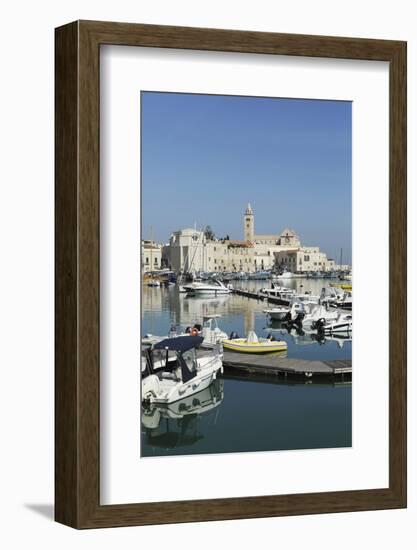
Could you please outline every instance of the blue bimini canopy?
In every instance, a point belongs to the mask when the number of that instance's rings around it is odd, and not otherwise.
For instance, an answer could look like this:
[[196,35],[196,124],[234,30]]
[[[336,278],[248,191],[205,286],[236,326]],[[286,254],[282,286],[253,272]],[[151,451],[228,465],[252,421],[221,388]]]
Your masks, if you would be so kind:
[[181,336],[177,337],[165,339],[153,345],[153,349],[155,350],[159,349],[173,351],[184,352],[190,349],[200,346],[204,339],[203,337],[199,336]]

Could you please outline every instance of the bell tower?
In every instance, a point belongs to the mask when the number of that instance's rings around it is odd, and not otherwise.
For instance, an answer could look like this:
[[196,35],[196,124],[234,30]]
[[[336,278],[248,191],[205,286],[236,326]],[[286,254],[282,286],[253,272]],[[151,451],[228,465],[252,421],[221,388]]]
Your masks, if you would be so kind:
[[250,204],[249,202],[244,215],[244,240],[249,242],[253,242],[254,238],[254,215]]

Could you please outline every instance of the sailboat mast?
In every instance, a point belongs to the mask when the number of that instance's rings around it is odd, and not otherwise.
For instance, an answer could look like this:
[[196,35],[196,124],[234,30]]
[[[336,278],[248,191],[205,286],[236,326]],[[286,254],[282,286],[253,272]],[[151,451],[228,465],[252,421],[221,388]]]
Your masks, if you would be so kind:
[[[198,241],[194,247],[194,249],[193,254],[190,265],[189,270],[191,273],[191,267],[194,261],[194,259],[196,255],[199,243]],[[204,227],[201,231],[201,242],[203,245],[204,233]],[[195,225],[196,227],[196,223],[195,221]],[[195,231],[197,231],[196,228]]]
[[152,262],[153,244],[153,228],[154,227],[150,226],[150,243],[151,247],[150,252],[150,271],[152,271],[152,266],[153,266]]

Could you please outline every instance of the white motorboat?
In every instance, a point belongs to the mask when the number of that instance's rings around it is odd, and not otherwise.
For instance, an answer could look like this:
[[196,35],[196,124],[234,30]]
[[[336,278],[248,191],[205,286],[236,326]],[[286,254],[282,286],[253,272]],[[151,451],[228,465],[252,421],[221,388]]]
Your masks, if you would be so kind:
[[310,292],[306,291],[305,293],[296,294],[292,297],[296,300],[305,304],[310,304],[308,305],[315,304],[319,304],[320,300],[320,296],[316,295],[312,295]]
[[320,301],[322,304],[326,304],[332,305],[338,301],[343,299],[344,295],[344,290],[336,286],[329,286],[323,289],[320,297]]
[[296,291],[287,287],[277,285],[273,283],[270,288],[263,288],[259,291],[259,295],[266,297],[273,297],[280,298],[284,297],[287,298],[296,294]]
[[278,321],[282,321],[286,320],[288,321],[292,321],[296,319],[298,314],[307,312],[306,305],[300,302],[293,301],[289,306],[279,306],[263,310],[264,313],[272,320]]
[[274,276],[274,279],[281,280],[291,279],[295,276],[294,275],[292,272],[288,271],[285,271],[282,273]]
[[345,291],[342,298],[341,299],[337,299],[331,302],[331,306],[341,309],[348,310],[352,310],[352,292],[348,291]]
[[263,310],[263,311],[271,320],[278,321],[284,321],[287,315],[290,311],[290,307],[279,306],[272,308]]
[[229,337],[224,331],[222,331],[218,325],[217,319],[222,315],[214,314],[212,315],[207,315],[203,316],[203,324],[202,328],[201,333],[204,339],[202,345],[204,347],[213,347],[220,343]]
[[352,313],[338,312],[336,319],[332,320],[326,320],[324,323],[321,319],[317,324],[317,329],[322,332],[326,334],[341,333],[350,333],[352,330]]
[[211,281],[207,282],[197,282],[186,285],[183,286],[187,293],[195,295],[204,294],[215,295],[228,294],[232,291],[220,281],[216,279],[212,279]]
[[197,358],[196,348],[200,346],[204,339],[200,336],[180,336],[173,338],[168,338],[156,343],[149,349],[145,351],[145,365],[142,364],[142,400],[151,403],[169,404],[204,390],[217,378],[218,373],[223,371],[222,359],[217,347],[211,353]]
[[317,304],[311,304],[307,307],[306,304],[301,304],[304,306],[304,310],[301,309],[296,315],[292,315],[290,322],[300,327],[305,331],[316,330],[323,324],[329,321],[333,321],[337,319],[339,312],[333,309],[328,309],[326,306]]

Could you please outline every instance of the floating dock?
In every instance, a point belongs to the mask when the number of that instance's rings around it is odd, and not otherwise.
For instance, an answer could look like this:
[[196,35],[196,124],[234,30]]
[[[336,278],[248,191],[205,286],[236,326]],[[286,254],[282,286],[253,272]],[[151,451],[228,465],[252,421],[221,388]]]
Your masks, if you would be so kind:
[[268,302],[281,305],[289,305],[291,299],[280,298],[272,296],[267,296],[258,292],[239,289],[232,289],[232,293],[237,295],[249,298]]
[[238,370],[253,374],[280,375],[288,376],[288,375],[305,377],[309,378],[313,376],[336,377],[334,376],[349,377],[352,375],[352,360],[309,360],[285,357],[272,354],[260,355],[255,355],[232,352],[224,349],[223,363],[224,369]]

